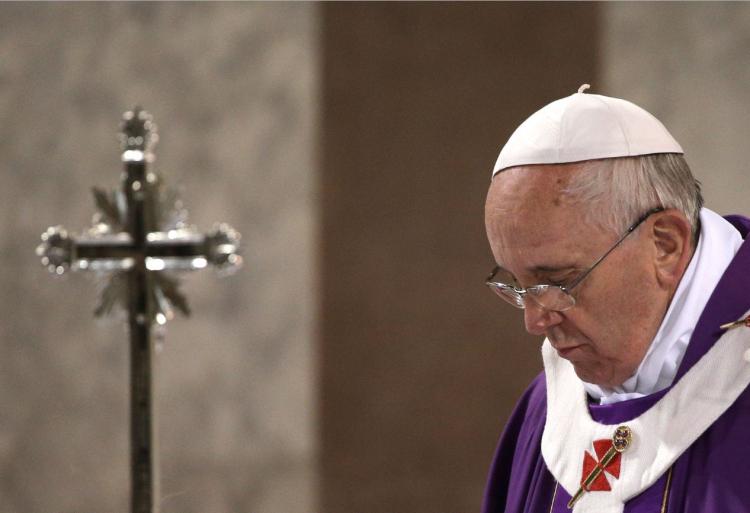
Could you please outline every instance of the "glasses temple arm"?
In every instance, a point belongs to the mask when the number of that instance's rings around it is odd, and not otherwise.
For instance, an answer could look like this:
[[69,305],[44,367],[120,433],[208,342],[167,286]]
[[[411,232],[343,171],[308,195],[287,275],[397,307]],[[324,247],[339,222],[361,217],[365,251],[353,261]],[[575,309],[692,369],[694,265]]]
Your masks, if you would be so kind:
[[598,259],[583,273],[575,279],[573,283],[566,287],[561,287],[564,291],[568,292],[579,284],[615,249],[641,224],[650,216],[653,214],[664,210],[664,207],[657,207],[650,210],[646,213],[633,224],[627,230],[613,246]]

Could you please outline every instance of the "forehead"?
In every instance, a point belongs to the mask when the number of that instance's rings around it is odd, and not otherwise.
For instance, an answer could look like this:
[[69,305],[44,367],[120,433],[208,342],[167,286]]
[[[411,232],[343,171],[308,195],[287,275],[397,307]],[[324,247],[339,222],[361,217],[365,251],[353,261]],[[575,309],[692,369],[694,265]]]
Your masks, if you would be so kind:
[[592,227],[585,225],[583,205],[573,202],[565,192],[572,179],[581,168],[579,164],[560,165],[542,165],[513,168],[497,175],[491,184],[485,208],[485,218],[488,238],[498,264],[516,266],[522,260],[525,266],[553,266],[586,255],[597,231]]
[[546,225],[558,218],[579,215],[582,210],[581,205],[573,203],[565,192],[573,177],[580,169],[579,164],[567,164],[565,165],[539,165],[512,168],[497,175],[493,180],[489,189],[485,209],[485,215],[488,226],[497,224],[534,225],[536,221],[541,225]]
[[488,200],[497,196],[501,196],[507,199],[511,197],[522,197],[530,194],[547,196],[550,200],[556,198],[561,199],[560,194],[568,185],[573,177],[583,169],[583,165],[579,163],[559,164],[521,166],[508,169],[496,175],[492,181],[488,196]]

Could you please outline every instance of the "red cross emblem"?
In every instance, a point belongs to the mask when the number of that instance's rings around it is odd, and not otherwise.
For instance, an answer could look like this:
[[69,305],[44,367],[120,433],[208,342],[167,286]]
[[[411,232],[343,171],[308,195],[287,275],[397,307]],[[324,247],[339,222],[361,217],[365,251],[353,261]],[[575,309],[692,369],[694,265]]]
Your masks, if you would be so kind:
[[[608,481],[605,475],[605,471],[615,478],[619,478],[621,461],[621,454],[617,451],[612,458],[602,466],[602,461],[613,446],[613,439],[601,439],[593,442],[594,449],[596,457],[592,456],[588,451],[584,451],[583,469],[581,483],[587,491],[610,491],[611,489]],[[585,486],[586,479],[590,476],[597,467],[601,469],[596,477],[590,485]]]
[[601,439],[593,442],[596,457],[590,455],[588,451],[584,451],[583,472],[580,488],[568,503],[568,508],[572,509],[576,502],[588,491],[611,491],[610,486],[605,474],[608,473],[617,479],[620,473],[621,463],[621,453],[630,446],[632,439],[632,432],[628,426],[622,425],[615,429],[612,439]]

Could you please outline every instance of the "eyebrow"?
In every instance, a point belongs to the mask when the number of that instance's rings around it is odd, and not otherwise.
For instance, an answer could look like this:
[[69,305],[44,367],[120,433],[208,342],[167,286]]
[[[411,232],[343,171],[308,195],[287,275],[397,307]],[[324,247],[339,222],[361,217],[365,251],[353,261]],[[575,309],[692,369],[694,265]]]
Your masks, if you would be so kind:
[[[573,264],[564,264],[560,265],[539,265],[534,267],[529,270],[535,274],[548,274],[563,271],[571,271],[576,270],[579,268]],[[503,267],[498,264],[498,272],[503,272],[508,274],[512,278],[514,282],[518,283],[517,277],[512,273]]]
[[556,265],[552,266],[546,265],[542,265],[536,266],[530,269],[533,273],[550,273],[563,271],[576,270],[577,266],[573,264],[564,264],[562,265]]
[[[576,270],[579,268],[574,264],[563,264],[559,265],[541,265],[535,266],[528,270],[534,273],[547,273],[572,270]],[[514,276],[510,271],[499,265],[497,265],[499,273],[501,271]]]

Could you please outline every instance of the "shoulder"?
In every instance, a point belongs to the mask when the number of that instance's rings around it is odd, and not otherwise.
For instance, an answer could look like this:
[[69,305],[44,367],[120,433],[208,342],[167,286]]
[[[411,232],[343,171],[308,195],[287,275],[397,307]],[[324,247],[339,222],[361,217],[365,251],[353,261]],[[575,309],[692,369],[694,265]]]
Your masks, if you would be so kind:
[[489,473],[483,508],[484,513],[507,511],[509,503],[515,503],[529,490],[534,474],[539,471],[541,458],[541,439],[546,418],[546,383],[543,371],[531,383],[519,400],[504,429],[496,450]]
[[747,237],[747,236],[750,231],[750,218],[740,215],[729,215],[724,218],[733,225],[742,235],[743,239]]
[[515,410],[514,415],[523,411],[525,415],[530,415],[534,416],[540,412],[546,414],[546,377],[543,371],[535,377],[519,400]]
[[541,372],[530,384],[517,403],[507,423],[500,441],[500,445],[511,443],[515,445],[523,438],[525,442],[531,437],[540,436],[545,423],[547,410],[546,383],[545,373]]

